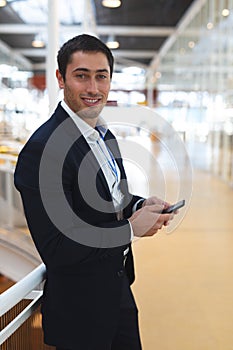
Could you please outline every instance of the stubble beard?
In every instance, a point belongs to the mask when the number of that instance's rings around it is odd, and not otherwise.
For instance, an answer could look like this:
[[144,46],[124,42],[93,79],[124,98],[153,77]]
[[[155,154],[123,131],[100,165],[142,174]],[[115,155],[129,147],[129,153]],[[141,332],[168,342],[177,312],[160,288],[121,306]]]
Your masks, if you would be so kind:
[[84,119],[94,119],[98,118],[105,105],[106,104],[102,103],[95,106],[87,107],[75,113],[81,118]]

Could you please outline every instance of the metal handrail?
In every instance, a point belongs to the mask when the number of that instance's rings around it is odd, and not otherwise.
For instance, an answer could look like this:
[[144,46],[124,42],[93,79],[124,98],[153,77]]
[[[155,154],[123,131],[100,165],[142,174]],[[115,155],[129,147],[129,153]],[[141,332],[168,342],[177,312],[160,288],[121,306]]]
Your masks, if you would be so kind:
[[45,278],[46,270],[45,265],[42,263],[36,268],[26,276],[14,285],[0,295],[0,317],[10,310],[19,302],[24,299],[33,299],[29,305],[21,312],[6,326],[1,330],[0,335],[0,345],[4,343],[26,320],[30,317],[40,304],[43,292],[42,290],[34,290],[39,284],[43,282]]
[[15,333],[20,326],[30,317],[41,303],[42,293],[43,295],[42,290],[37,296],[35,299],[33,299],[31,303],[20,313],[4,328],[1,330],[0,335],[0,345],[4,343],[11,335]]
[[0,317],[8,311],[13,307],[20,301],[26,297],[35,288],[45,279],[45,274],[46,272],[45,265],[42,263],[22,279],[15,284],[0,295]]

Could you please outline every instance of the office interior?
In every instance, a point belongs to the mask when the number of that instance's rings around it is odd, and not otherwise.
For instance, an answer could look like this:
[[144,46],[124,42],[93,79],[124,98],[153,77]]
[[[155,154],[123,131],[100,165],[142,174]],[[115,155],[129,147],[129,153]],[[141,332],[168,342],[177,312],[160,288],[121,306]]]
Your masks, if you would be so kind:
[[[135,240],[133,244],[136,268],[136,279],[133,289],[138,306],[143,349],[148,350],[158,349],[163,350],[231,350],[233,346],[233,284],[232,280],[233,262],[233,223],[232,218],[233,196],[233,43],[233,0],[194,0],[180,19],[176,27],[146,65],[132,58],[117,59],[108,104],[104,109],[103,116],[117,136],[122,151],[131,191],[143,196],[155,194],[171,202],[186,198],[186,206],[182,208],[169,228],[161,230],[155,237]],[[47,119],[63,94],[56,86],[54,58],[58,36],[54,31],[58,23],[53,18],[48,29],[49,44],[45,65],[34,63],[35,70],[20,53],[6,45],[2,39],[4,30],[0,22],[0,291],[2,295],[16,285],[41,264],[40,258],[32,242],[24,216],[20,197],[13,184],[13,175],[18,153],[35,129]],[[43,344],[39,309],[17,330],[0,344],[3,350],[54,349]],[[0,316],[0,332],[26,307],[30,298],[22,298],[19,305]],[[56,2],[48,1],[49,10],[54,12]],[[86,22],[79,28],[80,32],[87,30]],[[92,12],[88,6],[86,14]],[[117,58],[117,47],[113,52]],[[86,1],[90,6],[93,1]]]

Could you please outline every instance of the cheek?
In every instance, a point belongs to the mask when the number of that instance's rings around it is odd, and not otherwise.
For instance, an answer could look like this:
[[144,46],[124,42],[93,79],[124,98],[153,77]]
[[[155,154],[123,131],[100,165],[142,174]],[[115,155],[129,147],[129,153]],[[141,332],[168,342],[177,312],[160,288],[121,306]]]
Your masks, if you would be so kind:
[[106,86],[103,86],[101,90],[104,95],[108,95],[110,89],[110,85]]
[[66,89],[63,90],[66,92],[67,96],[71,97],[76,98],[77,95],[78,97],[79,91],[78,93],[78,89],[76,89],[71,86],[66,86]]
[[67,86],[65,90],[64,88],[64,96],[68,102],[77,108],[77,107],[80,103],[79,98],[78,99],[79,95],[79,94],[75,92],[71,89],[70,90]]

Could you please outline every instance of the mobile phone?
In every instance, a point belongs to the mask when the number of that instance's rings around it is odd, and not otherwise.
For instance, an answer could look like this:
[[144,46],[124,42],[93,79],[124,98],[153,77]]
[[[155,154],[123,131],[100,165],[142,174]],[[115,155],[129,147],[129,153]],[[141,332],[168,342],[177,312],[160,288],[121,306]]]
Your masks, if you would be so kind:
[[185,205],[185,201],[184,199],[170,206],[169,207],[162,210],[162,214],[169,213],[171,213],[177,210]]

